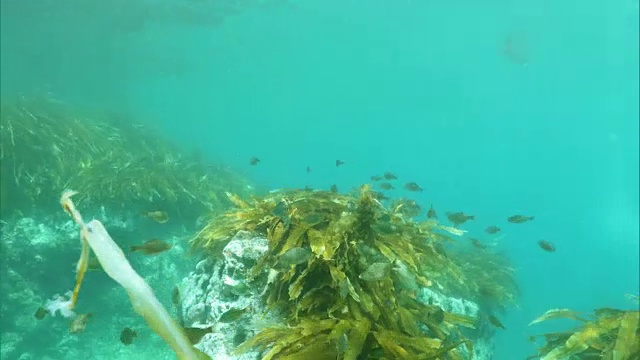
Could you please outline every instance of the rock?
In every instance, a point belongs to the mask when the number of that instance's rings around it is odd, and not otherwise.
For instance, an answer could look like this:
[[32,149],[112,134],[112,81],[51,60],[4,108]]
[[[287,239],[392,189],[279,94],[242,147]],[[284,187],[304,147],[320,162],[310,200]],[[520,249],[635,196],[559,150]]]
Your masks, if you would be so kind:
[[[180,291],[182,295],[181,304],[182,317],[185,327],[194,327],[215,326],[213,333],[205,335],[197,347],[205,352],[214,359],[222,359],[255,360],[258,354],[249,352],[241,355],[232,355],[233,349],[246,339],[254,335],[256,327],[252,320],[265,311],[260,300],[260,292],[264,285],[264,281],[257,280],[251,284],[247,284],[246,275],[248,271],[268,249],[268,241],[263,238],[256,238],[245,232],[240,232],[224,247],[221,258],[216,260],[209,259],[199,262],[192,273],[181,282]],[[248,309],[242,317],[233,323],[219,323],[220,316],[231,309],[244,309]]]
[[[266,284],[264,276],[257,277],[257,280],[250,284],[246,283],[246,274],[268,249],[268,240],[245,232],[241,232],[235,235],[224,248],[220,258],[203,260],[196,265],[194,271],[181,282],[180,289],[182,296],[181,310],[185,326],[215,326],[213,333],[205,335],[197,347],[215,359],[253,360],[260,357],[257,351],[234,356],[233,351],[238,344],[254,335],[258,326],[253,319],[259,317],[265,310],[260,301],[260,295]],[[449,296],[428,288],[421,288],[418,300],[440,306],[446,311],[458,314],[476,317],[479,311],[478,305],[470,301]],[[474,343],[474,360],[490,360],[494,351],[492,339],[482,338],[473,339]],[[228,324],[216,323],[221,315],[230,309],[240,309],[246,307],[252,309],[236,322]],[[261,321],[263,326],[270,322],[282,323],[281,319],[272,317]],[[477,337],[477,332],[470,335]],[[238,288],[246,285],[246,288]]]

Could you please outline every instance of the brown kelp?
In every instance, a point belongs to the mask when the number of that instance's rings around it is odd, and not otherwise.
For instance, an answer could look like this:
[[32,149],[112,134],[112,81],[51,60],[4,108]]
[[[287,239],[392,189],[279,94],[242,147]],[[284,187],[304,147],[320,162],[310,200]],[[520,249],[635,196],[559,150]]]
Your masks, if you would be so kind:
[[36,206],[46,206],[55,195],[66,188],[72,187],[80,192],[77,202],[90,204],[129,207],[170,207],[176,211],[198,213],[206,209],[222,209],[229,204],[224,194],[225,189],[246,194],[248,182],[240,176],[229,171],[209,168],[197,158],[182,156],[173,145],[146,125],[136,124],[136,120],[104,112],[74,108],[45,96],[3,98],[0,104],[0,153],[2,200],[2,211],[22,210]]
[[599,308],[588,316],[566,309],[552,309],[530,323],[532,325],[547,320],[561,318],[574,320],[579,322],[578,326],[572,330],[532,336],[530,340],[534,341],[539,337],[544,339],[544,343],[538,350],[538,354],[528,358],[532,359],[539,358],[545,360],[557,360],[571,358],[617,360],[629,360],[640,359],[640,310],[624,310],[608,308]]
[[395,202],[389,209],[379,202],[370,186],[364,185],[357,193],[344,195],[328,191],[296,190],[275,191],[264,197],[247,201],[228,193],[236,208],[212,219],[192,240],[192,251],[206,251],[212,256],[219,256],[221,250],[238,231],[249,231],[268,239],[268,251],[253,267],[248,275],[249,279],[266,278],[267,285],[262,295],[268,309],[280,312],[286,320],[286,325],[262,329],[237,349],[239,353],[254,348],[263,350],[263,359],[437,359],[441,358],[462,359],[470,352],[472,344],[462,333],[462,327],[474,328],[476,319],[447,312],[438,306],[422,303],[417,295],[418,288],[435,284],[441,287],[449,281],[465,284],[468,280],[461,267],[447,255],[444,244],[463,232],[457,229],[441,225],[432,219],[422,222],[413,221],[414,211],[406,213],[407,205]]

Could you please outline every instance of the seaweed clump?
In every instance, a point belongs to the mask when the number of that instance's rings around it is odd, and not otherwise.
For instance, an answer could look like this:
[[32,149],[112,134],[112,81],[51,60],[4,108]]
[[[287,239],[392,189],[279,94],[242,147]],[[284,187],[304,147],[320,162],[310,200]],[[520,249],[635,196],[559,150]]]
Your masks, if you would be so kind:
[[496,252],[489,248],[481,249],[458,248],[456,251],[452,252],[454,261],[459,265],[468,280],[464,284],[456,283],[449,284],[453,291],[461,296],[467,297],[480,305],[483,310],[489,313],[504,313],[508,309],[517,304],[520,292],[515,279],[515,269],[505,254]]
[[230,205],[223,192],[230,189],[246,194],[248,182],[239,175],[223,170],[214,171],[197,158],[182,156],[174,146],[145,125],[136,123],[132,119],[104,112],[84,110],[71,107],[45,96],[21,97],[3,98],[0,104],[0,154],[2,199],[0,204],[4,213],[11,211],[48,206],[49,200],[67,188],[77,189],[80,193],[76,202],[99,206],[146,207],[170,207],[183,214],[187,213],[198,214],[205,210],[220,210]]
[[475,328],[475,318],[447,312],[438,306],[422,303],[417,295],[420,287],[431,286],[437,277],[449,276],[464,282],[463,272],[445,253],[443,243],[451,240],[449,234],[460,235],[460,230],[440,225],[435,221],[415,222],[402,213],[402,207],[384,208],[368,185],[364,185],[356,195],[342,195],[331,192],[303,190],[278,190],[263,198],[247,202],[236,196],[228,194],[237,208],[215,218],[192,240],[192,251],[204,250],[217,257],[233,235],[242,229],[268,238],[268,250],[249,272],[249,280],[267,276],[267,285],[263,293],[267,308],[281,313],[288,324],[263,329],[236,349],[239,353],[258,347],[263,353],[263,359],[462,359],[472,352],[472,343],[463,334],[462,327]]
[[550,319],[564,318],[580,322],[579,326],[573,330],[532,336],[530,340],[534,341],[539,337],[544,338],[544,345],[538,349],[538,355],[530,356],[529,359],[556,360],[571,358],[588,359],[623,360],[633,360],[640,359],[640,310],[624,310],[609,308],[601,308],[594,311],[587,319],[577,312],[566,309],[552,309],[530,323],[532,325]]

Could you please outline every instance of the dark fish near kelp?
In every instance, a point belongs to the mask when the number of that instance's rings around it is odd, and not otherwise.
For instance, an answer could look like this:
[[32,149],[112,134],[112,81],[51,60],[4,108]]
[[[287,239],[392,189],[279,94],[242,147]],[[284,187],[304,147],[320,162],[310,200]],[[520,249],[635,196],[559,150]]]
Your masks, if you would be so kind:
[[373,176],[372,175],[370,179],[375,182],[379,181],[383,179],[383,177],[376,175]]
[[34,314],[34,317],[38,320],[42,320],[49,312],[48,310],[42,307],[39,307]]
[[388,276],[391,270],[392,265],[389,263],[378,262],[380,263],[374,263],[369,266],[364,272],[359,275],[359,278],[365,281],[378,281]]
[[379,186],[382,190],[392,190],[396,188],[391,184],[387,182],[383,183],[380,183]]
[[489,234],[495,234],[499,232],[500,232],[501,229],[499,227],[495,226],[490,226],[486,228],[485,231],[486,232]]
[[554,252],[556,251],[556,247],[550,242],[545,240],[539,240],[538,243],[539,247],[548,252]]
[[345,162],[341,160],[337,160],[335,161],[336,167],[337,167],[341,166],[345,164]]
[[384,179],[389,180],[393,180],[397,179],[397,176],[394,174],[390,172],[385,172],[383,176]]
[[172,304],[177,307],[180,305],[181,301],[181,295],[178,286],[175,286],[172,292]]
[[229,323],[234,322],[241,318],[244,314],[251,310],[251,307],[246,307],[244,308],[234,308],[227,311],[222,314],[218,320],[218,322],[223,323]]
[[504,325],[494,316],[493,315],[489,315],[488,318],[489,323],[498,328],[505,329],[506,329]]
[[415,192],[422,192],[423,190],[417,183],[413,182],[409,182],[409,183],[404,184],[404,189]]
[[437,214],[435,210],[432,205],[431,205],[426,215],[428,219],[432,219],[433,218],[437,219]]
[[277,268],[284,269],[289,267],[295,265],[301,264],[306,262],[310,259],[313,254],[310,249],[299,247],[294,247],[283,254],[279,257],[276,266]]
[[131,345],[134,339],[138,335],[137,332],[128,327],[125,327],[122,331],[120,335],[120,341],[125,345]]
[[204,328],[194,327],[186,327],[184,328],[185,332],[191,343],[195,345],[195,344],[199,343],[202,338],[207,334],[212,333],[213,329],[213,327],[212,326],[208,326]]
[[153,211],[143,212],[142,215],[143,216],[161,224],[167,223],[169,220],[169,216],[167,212],[165,211],[159,210],[155,210]]
[[132,252],[140,252],[146,255],[152,255],[161,253],[170,249],[174,246],[173,245],[165,241],[154,239],[146,242],[140,245],[134,245],[130,247]]
[[261,160],[255,157],[251,157],[249,161],[249,164],[253,166],[257,165]]
[[534,220],[535,217],[533,216],[516,215],[508,217],[508,222],[513,223],[519,224],[522,223],[529,221]]
[[486,249],[486,246],[481,242],[477,239],[473,238],[470,238],[470,240],[473,246],[480,249]]
[[82,314],[78,315],[71,321],[69,329],[70,333],[76,334],[84,331],[86,327],[88,320],[92,317],[92,313],[88,313],[86,314]]
[[469,220],[474,220],[476,216],[467,215],[462,212],[451,213],[449,212],[447,213],[446,214],[448,219],[456,226],[462,225],[463,224]]

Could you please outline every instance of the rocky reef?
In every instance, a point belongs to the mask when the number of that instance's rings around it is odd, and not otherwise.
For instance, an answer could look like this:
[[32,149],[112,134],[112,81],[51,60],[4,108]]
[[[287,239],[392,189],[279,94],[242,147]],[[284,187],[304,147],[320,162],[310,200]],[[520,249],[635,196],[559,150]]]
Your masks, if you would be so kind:
[[[234,350],[244,341],[257,333],[260,328],[267,326],[287,323],[285,318],[272,315],[265,319],[258,319],[259,315],[268,312],[261,298],[267,284],[267,277],[261,277],[249,284],[246,274],[264,256],[268,249],[268,240],[254,235],[246,231],[240,231],[225,245],[219,258],[208,258],[199,262],[196,267],[180,284],[181,293],[185,294],[180,305],[185,325],[198,327],[215,326],[215,331],[205,336],[197,346],[214,359],[229,359],[248,360],[259,359],[261,354],[255,351],[235,355]],[[471,301],[454,297],[423,286],[419,292],[419,301],[439,306],[445,311],[474,318],[478,316],[479,308],[477,304]],[[474,343],[474,360],[492,360],[493,344],[492,338],[484,334],[470,332],[469,337]],[[246,309],[252,309],[234,323],[219,323],[218,318],[231,309]]]

